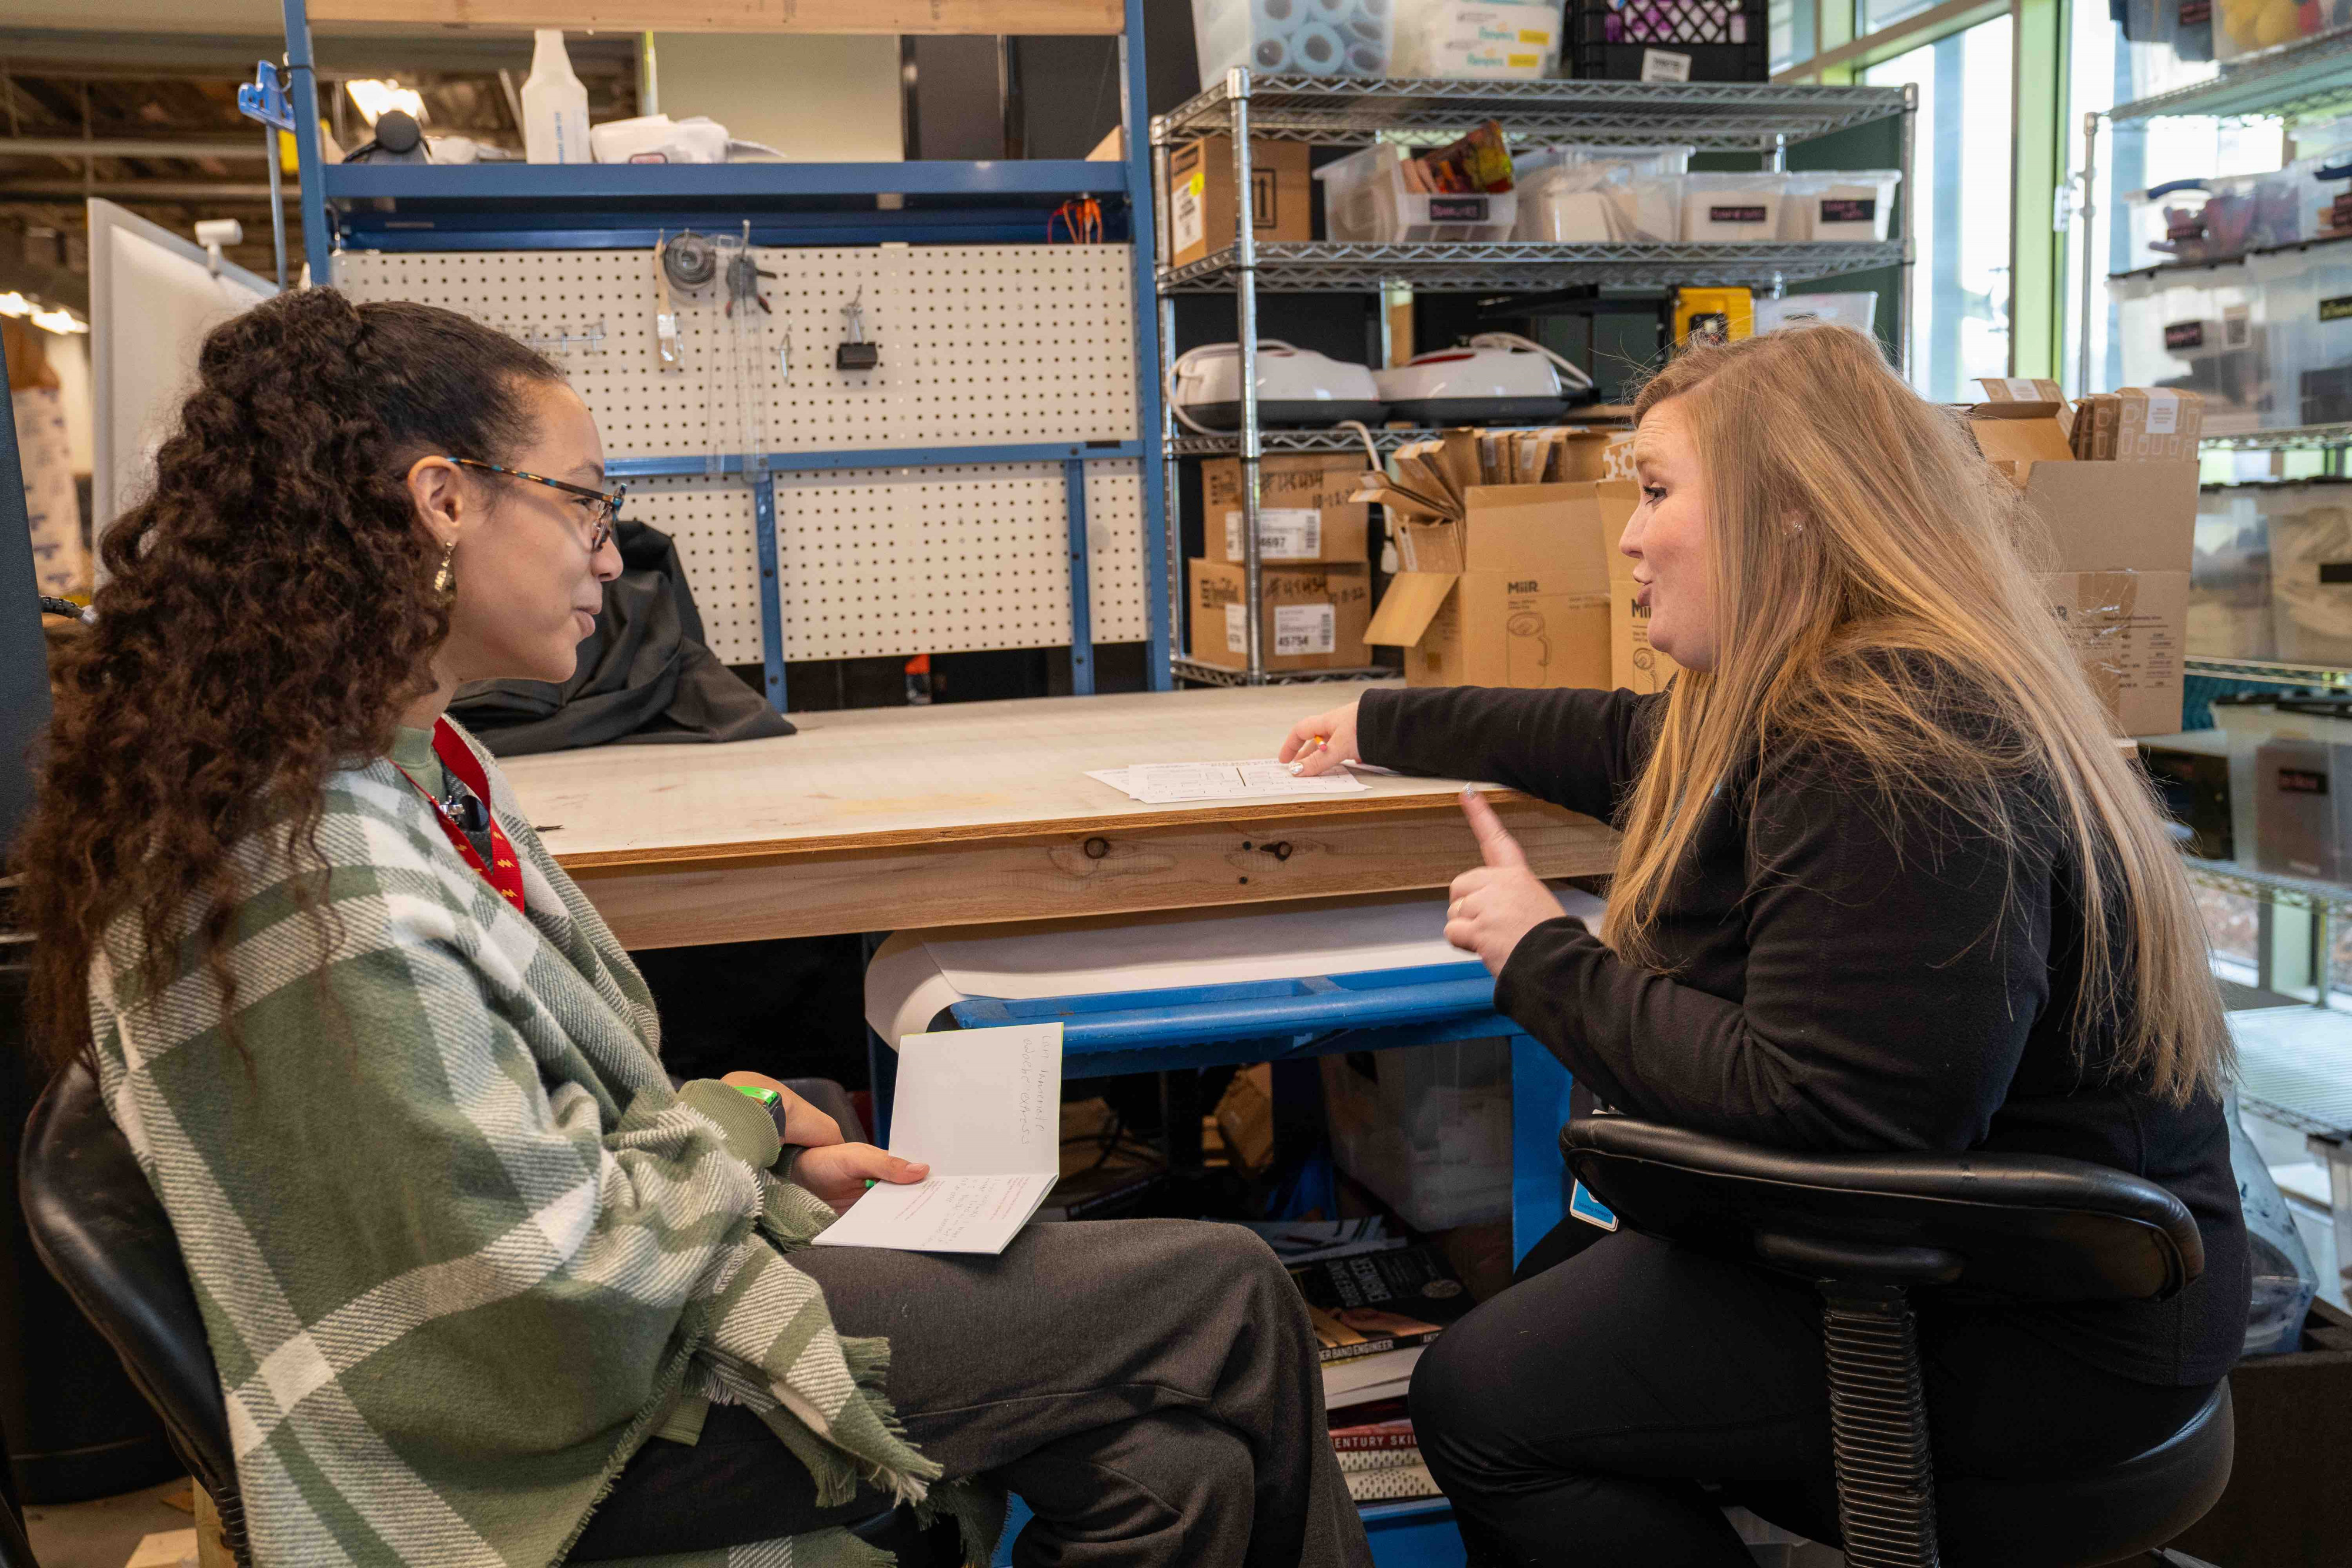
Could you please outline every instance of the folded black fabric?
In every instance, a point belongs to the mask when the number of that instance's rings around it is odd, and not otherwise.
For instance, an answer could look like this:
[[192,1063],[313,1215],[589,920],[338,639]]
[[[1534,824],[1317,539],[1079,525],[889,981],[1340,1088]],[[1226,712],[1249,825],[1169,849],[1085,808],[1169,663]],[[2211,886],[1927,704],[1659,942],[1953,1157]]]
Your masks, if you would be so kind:
[[581,644],[578,668],[565,684],[502,680],[470,684],[457,692],[449,711],[499,757],[525,755],[606,744],[722,742],[795,734],[794,727],[710,653],[675,544],[668,536],[644,524],[622,521],[614,530],[625,570],[607,588],[594,632]]

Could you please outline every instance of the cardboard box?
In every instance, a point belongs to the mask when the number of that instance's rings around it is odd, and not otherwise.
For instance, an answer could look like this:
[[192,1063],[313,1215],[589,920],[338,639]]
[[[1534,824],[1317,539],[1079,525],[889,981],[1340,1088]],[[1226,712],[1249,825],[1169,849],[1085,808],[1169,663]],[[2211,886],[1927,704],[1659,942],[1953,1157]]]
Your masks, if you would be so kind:
[[2117,391],[2117,423],[2114,456],[2119,463],[2197,458],[2202,421],[2202,397],[2196,392],[2162,389],[2123,388]]
[[[1264,668],[1276,671],[1362,667],[1370,663],[1365,631],[1370,613],[1370,571],[1367,566],[1318,565],[1307,567],[1261,567],[1261,630],[1265,644]],[[1192,580],[1191,656],[1199,663],[1236,669],[1247,667],[1244,569],[1241,565],[1194,559],[1190,563]]]
[[[1181,266],[1233,246],[1236,233],[1232,139],[1216,135],[1174,147],[1169,158],[1171,266]],[[1312,240],[1310,149],[1305,142],[1252,141],[1254,233],[1257,243]]]
[[2066,428],[2060,417],[2063,404],[2054,402],[2022,402],[2003,401],[1976,404],[1969,413],[1970,430],[1986,458],[2022,486],[2028,471],[2037,463],[2074,460],[2074,455]]
[[[1318,561],[1363,565],[1367,560],[1368,507],[1351,500],[1366,473],[1366,458],[1334,455],[1265,457],[1261,462],[1259,521],[1261,562]],[[1205,557],[1213,560],[1235,564],[1243,559],[1240,463],[1236,458],[1221,458],[1202,464]]]
[[1408,685],[1472,685],[1528,687],[1599,687],[1608,681],[1610,586],[1601,551],[1593,484],[1469,487],[1460,521],[1395,515],[1400,551],[1408,570],[1394,577],[1365,637],[1368,642],[1403,648]]
[[2115,570],[2049,573],[2041,578],[2053,611],[2069,634],[2080,664],[2116,724],[2116,733],[2126,736],[2177,733],[2181,722],[2189,572]]
[[1640,499],[1638,485],[1629,480],[1606,481],[1595,486],[1600,534],[1611,585],[1610,632],[1611,642],[1610,686],[1646,695],[1663,691],[1680,668],[1669,655],[1651,646],[1648,634],[1650,611],[1636,601],[1637,587],[1632,575],[1636,563],[1616,547]]

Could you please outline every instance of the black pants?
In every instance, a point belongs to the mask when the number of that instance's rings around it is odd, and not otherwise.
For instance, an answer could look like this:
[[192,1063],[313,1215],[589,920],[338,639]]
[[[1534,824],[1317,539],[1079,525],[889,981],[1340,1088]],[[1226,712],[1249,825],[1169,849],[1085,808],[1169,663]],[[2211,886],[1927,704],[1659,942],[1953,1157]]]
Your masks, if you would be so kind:
[[[1745,1568],[1752,1560],[1720,1511],[1730,1501],[1815,1538],[1834,1538],[1834,1493],[1819,1300],[1810,1287],[1628,1232],[1611,1235],[1570,1219],[1552,1245],[1591,1243],[1486,1303],[1454,1326],[1423,1356],[1412,1381],[1411,1406],[1426,1460],[1454,1503],[1474,1567],[1643,1563],[1647,1568]],[[2145,1451],[2186,1422],[2210,1390],[2142,1385],[2095,1368],[1992,1314],[1927,1315],[1919,1327],[1933,1451],[1939,1469],[1996,1477],[2087,1469]]]

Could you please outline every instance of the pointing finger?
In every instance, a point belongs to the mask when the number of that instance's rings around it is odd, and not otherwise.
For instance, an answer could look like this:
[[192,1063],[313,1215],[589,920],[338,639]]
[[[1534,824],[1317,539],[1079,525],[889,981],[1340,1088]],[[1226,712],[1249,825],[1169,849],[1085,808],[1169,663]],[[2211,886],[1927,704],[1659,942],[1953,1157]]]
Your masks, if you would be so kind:
[[1520,847],[1504,826],[1491,807],[1475,789],[1465,788],[1461,796],[1461,804],[1479,846],[1486,865],[1494,868],[1525,868],[1528,862]]

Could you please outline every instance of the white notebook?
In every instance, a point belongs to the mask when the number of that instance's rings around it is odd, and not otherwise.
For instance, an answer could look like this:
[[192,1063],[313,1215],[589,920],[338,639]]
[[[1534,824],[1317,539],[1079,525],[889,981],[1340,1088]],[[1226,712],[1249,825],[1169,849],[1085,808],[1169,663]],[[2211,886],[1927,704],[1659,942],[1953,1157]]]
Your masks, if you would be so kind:
[[1062,1023],[914,1034],[901,1040],[891,1123],[890,1153],[931,1166],[926,1180],[911,1185],[877,1184],[815,1239],[817,1245],[999,1254],[1034,1215],[1058,1179]]

